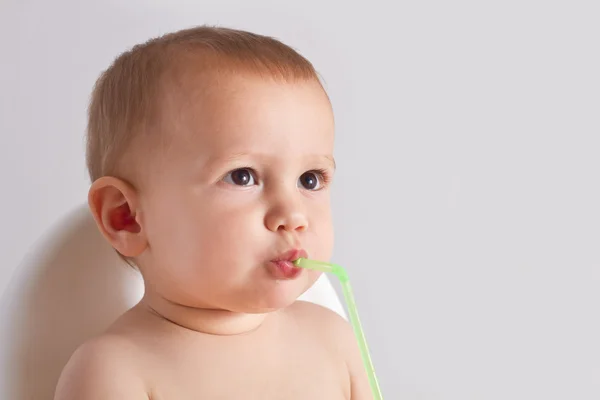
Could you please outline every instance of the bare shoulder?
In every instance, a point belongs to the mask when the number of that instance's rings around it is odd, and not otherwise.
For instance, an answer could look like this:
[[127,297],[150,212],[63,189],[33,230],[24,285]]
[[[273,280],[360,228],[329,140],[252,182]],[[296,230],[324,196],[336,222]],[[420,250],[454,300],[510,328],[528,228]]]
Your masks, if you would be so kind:
[[345,358],[355,346],[354,334],[350,323],[340,315],[333,311],[320,305],[303,301],[298,301],[289,307],[287,311],[289,315],[295,322],[305,327],[311,327],[302,331],[306,334],[314,334],[317,339],[327,345],[328,350],[337,353],[337,357]]
[[128,339],[119,335],[105,334],[89,341],[80,346],[73,354],[62,372],[56,389],[55,400],[75,400],[116,399],[149,400],[143,380],[134,362],[138,348]]
[[352,332],[349,323],[341,316],[335,312],[325,307],[314,303],[303,301],[297,301],[286,310],[290,316],[299,321],[310,324],[312,328],[329,337],[335,338],[336,334],[342,334],[343,337]]
[[354,332],[350,323],[338,314],[331,310],[316,304],[302,301],[298,301],[291,306],[288,311],[292,317],[311,327],[312,331],[319,335],[320,340],[324,339],[329,347],[337,350],[347,366],[351,382],[351,400],[368,400],[372,399],[372,395],[359,347]]

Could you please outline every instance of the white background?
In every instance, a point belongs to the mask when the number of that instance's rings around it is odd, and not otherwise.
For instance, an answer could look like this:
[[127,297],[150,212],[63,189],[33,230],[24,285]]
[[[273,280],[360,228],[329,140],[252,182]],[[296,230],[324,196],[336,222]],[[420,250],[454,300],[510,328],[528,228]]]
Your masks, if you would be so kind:
[[0,257],[0,296],[32,245],[69,212],[85,202],[88,184],[84,163],[83,138],[87,100],[96,77],[121,51],[152,36],[202,23],[219,24],[275,36],[307,55],[323,76],[336,113],[338,174],[334,194],[337,239],[334,260],[348,267],[385,399],[600,399],[600,290],[600,138],[600,9],[595,1],[367,1],[141,1],[1,1],[0,6]]

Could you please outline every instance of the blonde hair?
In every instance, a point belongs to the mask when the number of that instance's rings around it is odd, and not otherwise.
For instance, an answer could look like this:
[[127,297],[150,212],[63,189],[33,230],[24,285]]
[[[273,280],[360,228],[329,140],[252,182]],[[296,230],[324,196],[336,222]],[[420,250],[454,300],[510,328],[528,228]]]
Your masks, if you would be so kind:
[[315,80],[320,81],[312,64],[292,48],[273,38],[244,31],[217,27],[201,26],[164,35],[135,46],[118,57],[108,69],[101,74],[94,87],[88,111],[87,146],[87,167],[92,181],[106,175],[118,175],[125,154],[136,136],[147,133],[160,113],[160,97],[164,90],[164,81],[167,75],[180,73],[179,66],[192,59],[199,60],[202,68],[218,72],[239,72],[252,73],[284,81]]

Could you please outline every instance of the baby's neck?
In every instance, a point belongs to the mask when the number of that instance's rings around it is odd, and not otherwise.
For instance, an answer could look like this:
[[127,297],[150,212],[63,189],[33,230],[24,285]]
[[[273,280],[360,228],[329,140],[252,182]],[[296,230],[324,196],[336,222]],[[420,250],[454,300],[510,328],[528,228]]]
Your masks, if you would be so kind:
[[226,336],[242,334],[252,332],[260,327],[269,314],[254,314],[238,313],[226,310],[190,307],[172,302],[159,296],[145,295],[138,306],[160,318],[173,324],[186,329],[207,334]]

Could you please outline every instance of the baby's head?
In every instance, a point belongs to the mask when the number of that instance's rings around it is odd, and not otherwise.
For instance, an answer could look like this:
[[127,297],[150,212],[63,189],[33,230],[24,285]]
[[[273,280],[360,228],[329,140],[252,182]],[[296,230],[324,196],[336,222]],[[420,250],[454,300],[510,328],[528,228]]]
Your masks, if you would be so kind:
[[314,271],[290,269],[288,261],[303,256],[327,261],[331,254],[333,242],[329,187],[336,166],[333,159],[334,123],[331,105],[311,63],[289,47],[273,39],[249,33],[219,28],[200,27],[163,36],[136,47],[120,56],[98,81],[93,93],[89,111],[87,162],[93,183],[89,195],[90,208],[102,233],[119,253],[136,264],[144,277],[146,292],[184,306],[221,309],[248,313],[269,311],[287,306],[314,283],[318,276]]

